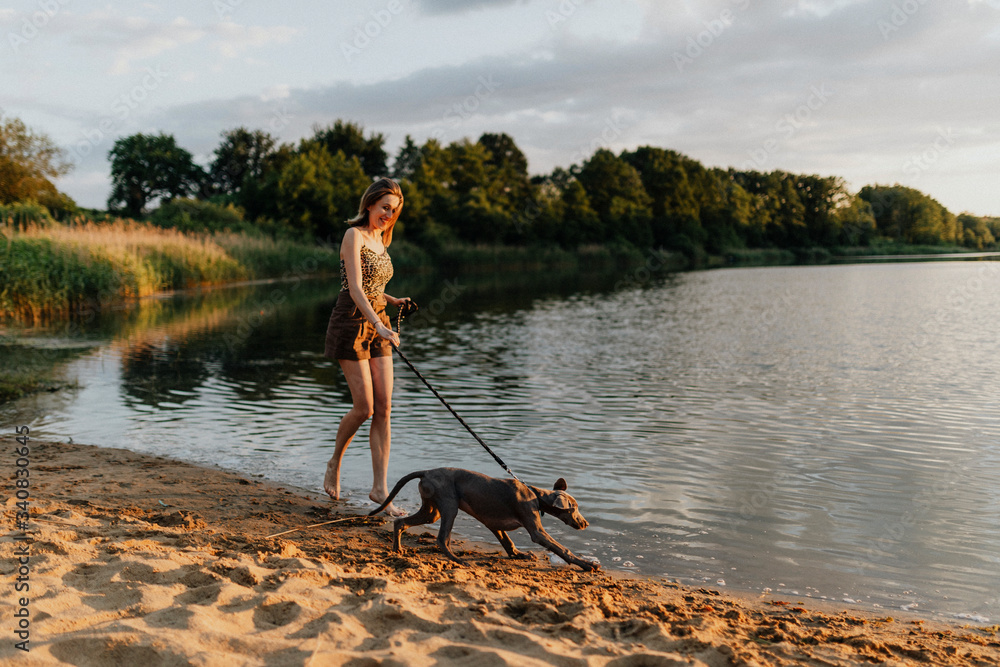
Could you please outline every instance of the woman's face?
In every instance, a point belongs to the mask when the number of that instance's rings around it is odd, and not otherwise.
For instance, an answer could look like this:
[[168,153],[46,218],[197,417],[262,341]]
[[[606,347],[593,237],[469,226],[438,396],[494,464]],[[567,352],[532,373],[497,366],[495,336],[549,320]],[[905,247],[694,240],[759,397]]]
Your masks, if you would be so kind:
[[385,195],[368,208],[369,213],[368,222],[369,229],[381,231],[384,230],[392,219],[400,203],[399,197],[391,193]]

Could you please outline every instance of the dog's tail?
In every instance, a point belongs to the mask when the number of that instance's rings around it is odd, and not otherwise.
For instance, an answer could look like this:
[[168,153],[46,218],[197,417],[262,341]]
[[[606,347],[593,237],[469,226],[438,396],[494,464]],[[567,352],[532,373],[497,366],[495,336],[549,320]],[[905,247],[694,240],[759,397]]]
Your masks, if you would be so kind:
[[400,479],[392,489],[383,503],[378,507],[369,513],[369,516],[373,516],[384,510],[388,506],[403,487],[410,481],[417,478],[421,478],[425,475],[427,471],[417,471],[409,474]]

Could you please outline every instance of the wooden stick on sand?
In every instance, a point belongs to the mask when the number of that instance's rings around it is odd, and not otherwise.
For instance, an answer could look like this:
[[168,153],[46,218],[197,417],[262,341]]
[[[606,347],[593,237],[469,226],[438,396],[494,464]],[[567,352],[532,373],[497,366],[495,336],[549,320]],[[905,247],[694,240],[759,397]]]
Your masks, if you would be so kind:
[[296,528],[266,536],[264,539],[272,538],[301,530],[347,521],[356,519],[358,517],[348,517],[319,523]]

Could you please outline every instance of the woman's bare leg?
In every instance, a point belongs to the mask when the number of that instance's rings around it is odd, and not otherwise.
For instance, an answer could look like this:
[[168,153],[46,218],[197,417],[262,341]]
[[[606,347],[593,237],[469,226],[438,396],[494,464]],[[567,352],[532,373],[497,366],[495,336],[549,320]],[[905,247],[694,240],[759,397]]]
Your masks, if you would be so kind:
[[[370,442],[373,470],[373,485],[369,496],[371,500],[377,503],[383,502],[388,495],[387,474],[390,451],[391,435],[390,420],[393,377],[392,356],[371,358],[370,363],[370,372],[374,403],[370,434]],[[390,504],[384,511],[391,516],[401,516],[406,513]]]
[[352,407],[342,419],[337,430],[334,454],[328,462],[324,482],[324,489],[334,499],[340,499],[340,472],[342,460],[347,447],[362,424],[373,414],[374,408],[372,376],[368,360],[357,361],[349,360],[339,360],[352,397]]

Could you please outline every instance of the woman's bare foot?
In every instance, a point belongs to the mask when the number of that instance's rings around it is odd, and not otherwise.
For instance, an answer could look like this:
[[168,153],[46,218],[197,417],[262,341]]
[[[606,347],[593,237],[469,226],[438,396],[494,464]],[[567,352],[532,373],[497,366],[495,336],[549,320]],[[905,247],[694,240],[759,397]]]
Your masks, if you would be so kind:
[[324,490],[335,500],[340,500],[340,474],[339,465],[331,459],[327,465],[324,481]]
[[[388,516],[395,517],[402,517],[407,515],[407,511],[400,509],[391,503],[383,510]],[[381,501],[372,491],[369,495],[370,500],[371,500],[380,506],[384,501],[384,497]]]

